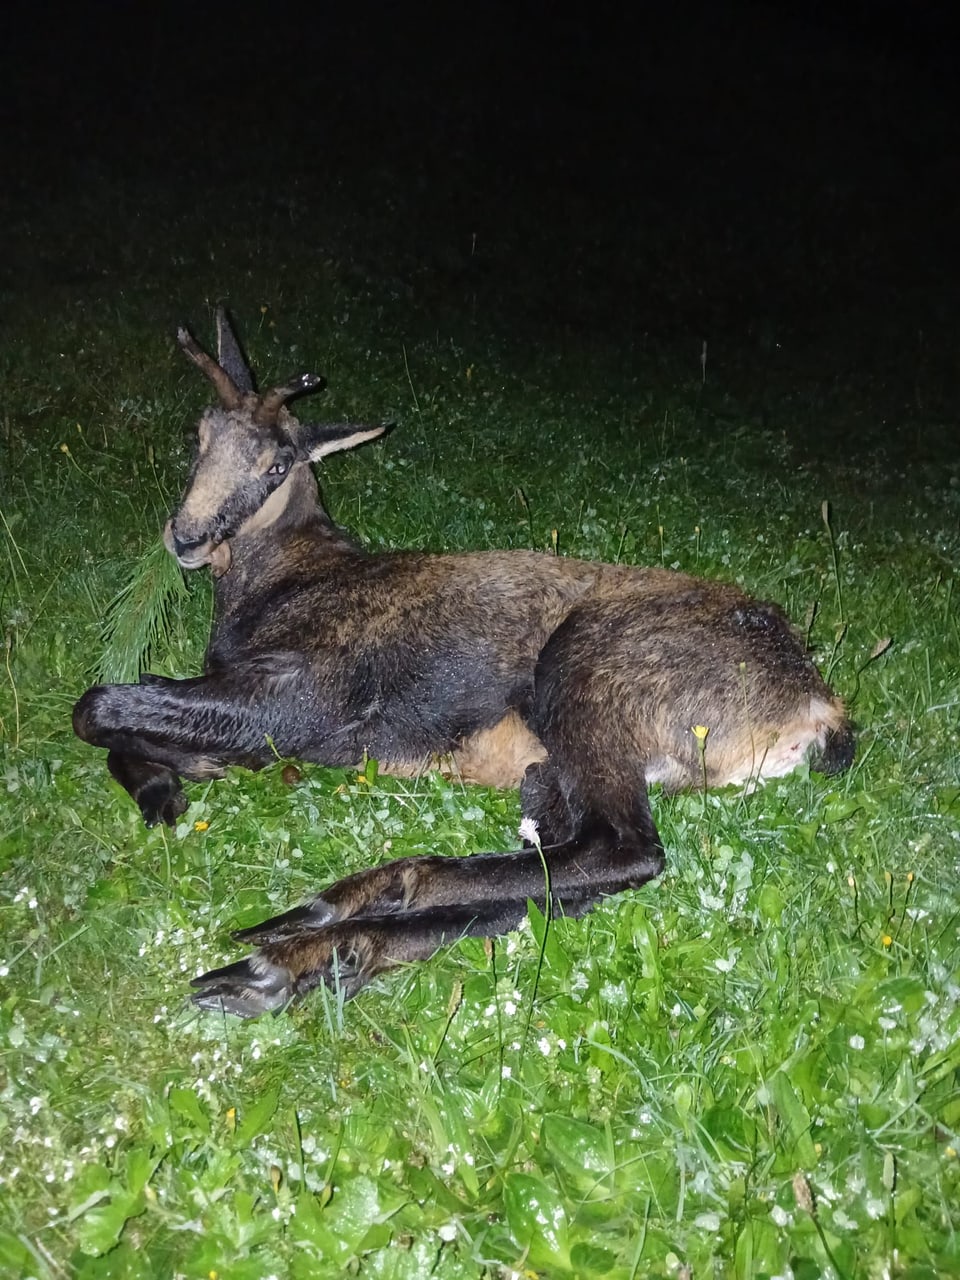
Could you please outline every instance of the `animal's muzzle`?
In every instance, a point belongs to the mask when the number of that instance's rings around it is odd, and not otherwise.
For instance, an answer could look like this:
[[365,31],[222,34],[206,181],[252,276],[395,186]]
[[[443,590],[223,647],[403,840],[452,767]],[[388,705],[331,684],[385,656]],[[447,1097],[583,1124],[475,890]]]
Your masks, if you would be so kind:
[[208,539],[190,540],[181,539],[174,531],[172,518],[165,525],[163,537],[166,548],[179,561],[185,560],[189,562],[197,558],[196,554],[199,550],[207,545]]

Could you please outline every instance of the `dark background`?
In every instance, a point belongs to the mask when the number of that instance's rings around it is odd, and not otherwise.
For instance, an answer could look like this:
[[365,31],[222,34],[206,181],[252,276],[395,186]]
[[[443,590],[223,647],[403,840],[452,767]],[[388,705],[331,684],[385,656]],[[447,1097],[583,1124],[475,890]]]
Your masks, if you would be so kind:
[[[724,392],[721,410],[798,434],[811,453],[864,452],[934,459],[951,453],[958,405],[958,112],[948,4],[705,4],[662,5],[491,5],[140,6],[128,15],[98,5],[61,10],[18,5],[0,63],[5,91],[2,290],[9,334],[19,299],[49,296],[51,310],[111,279],[163,279],[163,264],[151,262],[158,231],[200,208],[221,255],[235,253],[238,277],[259,244],[279,233],[310,250],[318,243],[361,281],[381,281],[415,312],[453,327],[481,322],[519,355],[530,346],[554,351],[572,385],[585,363],[670,384],[697,376],[703,340]],[[181,318],[183,286],[172,273],[167,288],[171,318]]]

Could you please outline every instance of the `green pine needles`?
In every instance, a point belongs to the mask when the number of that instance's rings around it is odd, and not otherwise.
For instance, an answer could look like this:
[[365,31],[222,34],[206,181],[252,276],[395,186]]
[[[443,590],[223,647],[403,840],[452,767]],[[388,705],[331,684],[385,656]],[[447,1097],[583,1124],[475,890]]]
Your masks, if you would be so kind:
[[95,678],[106,683],[122,683],[136,681],[149,664],[153,656],[168,647],[174,627],[175,611],[187,595],[183,573],[160,539],[156,539],[137,563],[127,583],[111,601],[104,617],[101,636],[103,648],[95,669]]

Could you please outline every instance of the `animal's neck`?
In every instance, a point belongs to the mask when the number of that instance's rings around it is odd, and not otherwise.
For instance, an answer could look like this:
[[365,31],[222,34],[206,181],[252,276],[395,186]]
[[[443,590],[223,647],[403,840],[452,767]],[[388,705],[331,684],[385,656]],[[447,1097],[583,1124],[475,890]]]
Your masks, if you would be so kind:
[[314,570],[324,556],[357,553],[359,548],[350,535],[332,522],[320,503],[316,481],[308,463],[298,463],[284,484],[274,491],[260,509],[242,525],[227,545],[229,567],[214,580],[219,612],[242,609],[245,600],[272,582],[297,577],[304,567]]

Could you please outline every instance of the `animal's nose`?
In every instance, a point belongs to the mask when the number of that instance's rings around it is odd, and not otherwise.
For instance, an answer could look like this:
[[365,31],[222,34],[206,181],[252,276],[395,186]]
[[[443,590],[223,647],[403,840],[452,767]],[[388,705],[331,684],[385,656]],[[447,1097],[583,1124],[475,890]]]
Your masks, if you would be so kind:
[[164,530],[164,542],[168,550],[178,559],[193,552],[204,543],[205,539],[191,540],[182,539],[174,530],[172,518],[167,521]]
[[206,539],[192,540],[183,540],[174,533],[172,533],[172,539],[174,551],[178,558],[189,555],[205,544]]

